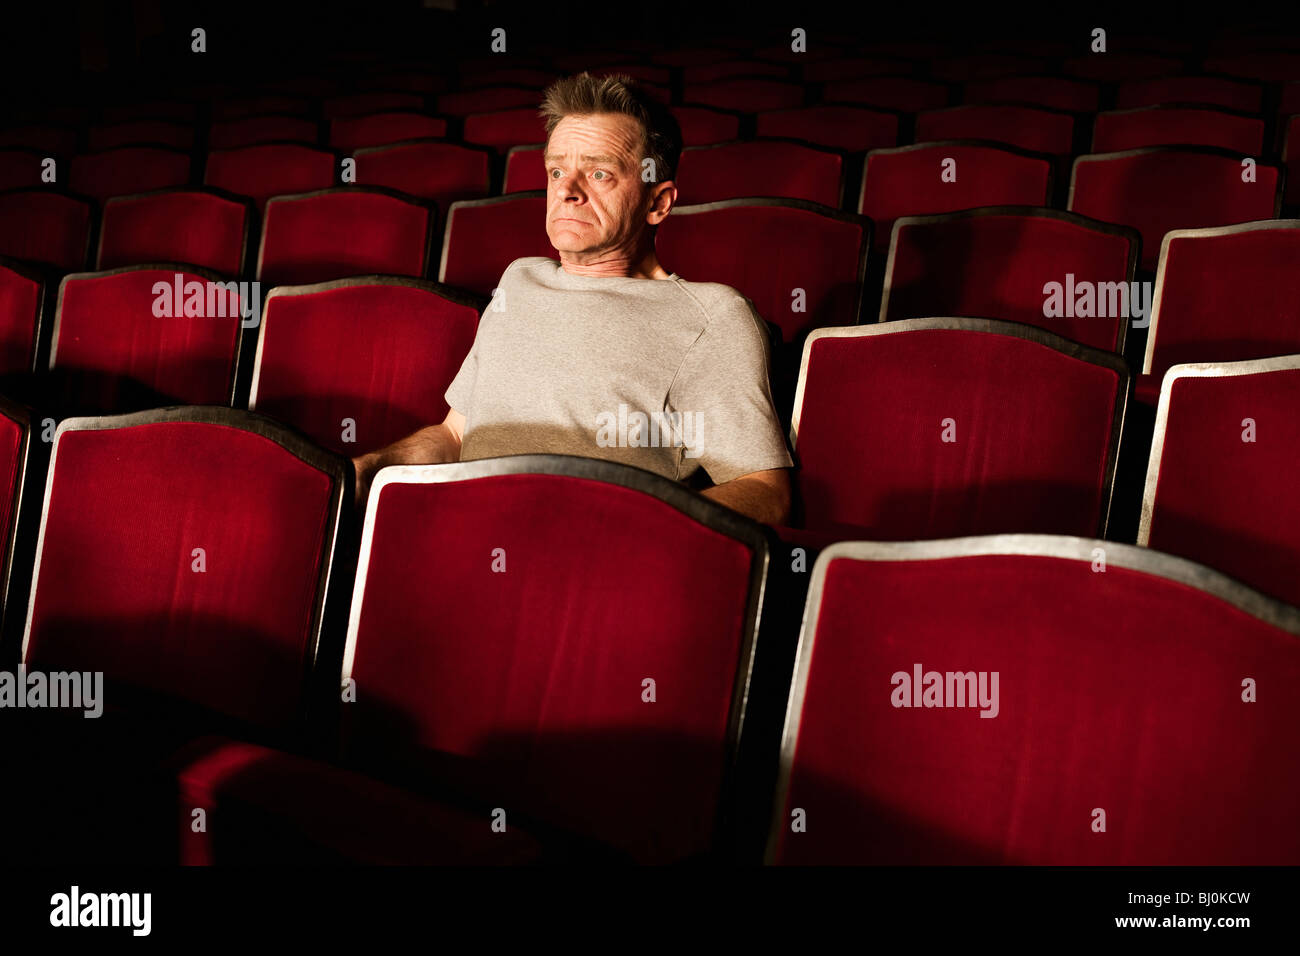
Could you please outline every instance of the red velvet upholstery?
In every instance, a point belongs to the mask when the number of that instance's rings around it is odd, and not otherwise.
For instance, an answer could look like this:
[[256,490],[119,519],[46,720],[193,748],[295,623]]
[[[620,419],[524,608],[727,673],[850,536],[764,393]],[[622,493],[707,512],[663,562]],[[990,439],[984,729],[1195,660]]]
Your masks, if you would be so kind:
[[[164,283],[170,301],[178,272],[183,283],[207,281],[207,277],[178,266],[174,268],[129,269],[106,273],[86,273],[67,277],[62,283],[50,365],[64,377],[65,396],[76,408],[108,412],[134,407],[153,407],[171,403],[229,404],[233,382],[241,303],[238,295],[216,289],[212,295],[211,309],[226,312],[224,317],[209,313],[202,316],[155,316],[155,283]],[[208,310],[208,293],[204,290],[204,312]]]
[[212,150],[226,150],[277,142],[291,142],[309,146],[315,145],[319,137],[319,125],[316,120],[305,117],[286,114],[269,114],[214,121],[210,127],[208,145]]
[[839,208],[844,174],[843,156],[839,153],[785,141],[755,140],[686,148],[682,152],[676,179],[679,204],[693,204],[740,198],[763,197],[802,199],[835,208]]
[[1263,149],[1264,123],[1262,118],[1197,107],[1144,107],[1136,109],[1100,112],[1094,119],[1092,152],[1099,153],[1153,146],[1180,144],[1222,148],[1257,158]]
[[438,97],[436,112],[443,115],[461,117],[472,114],[493,112],[501,110],[530,107],[536,110],[540,104],[541,94],[539,90],[522,86],[498,86],[446,93]]
[[1254,228],[1223,232],[1175,234],[1168,238],[1167,251],[1157,283],[1159,302],[1150,331],[1148,373],[1154,377],[1156,388],[1171,365],[1193,362],[1231,362],[1300,352],[1300,250],[1300,228]]
[[1217,76],[1168,76],[1153,79],[1137,80],[1122,83],[1117,92],[1116,107],[1121,110],[1175,103],[1191,103],[1206,104],[1241,112],[1254,113],[1260,111],[1264,89],[1258,85]]
[[774,111],[759,114],[757,118],[757,134],[761,137],[783,137],[800,139],[816,145],[852,152],[864,152],[868,150],[896,146],[898,138],[898,116],[892,113],[851,106],[826,105]]
[[1285,202],[1289,205],[1300,205],[1300,115],[1291,115],[1285,120],[1282,158],[1287,171],[1285,191]]
[[194,131],[192,125],[156,120],[141,120],[118,123],[97,124],[88,129],[88,148],[94,152],[134,144],[159,144],[178,150],[191,150],[194,144]]
[[518,258],[538,256],[559,258],[546,233],[546,199],[544,194],[518,193],[503,200],[494,198],[453,204],[448,215],[439,281],[489,297],[508,265]]
[[36,327],[42,299],[42,282],[33,275],[25,274],[0,262],[0,375],[21,374],[32,370],[36,346]]
[[[1300,607],[1300,501],[1294,492],[1295,465],[1300,458],[1300,359],[1293,357],[1258,364],[1278,367],[1268,371],[1253,371],[1254,363],[1226,365],[1232,374],[1221,376],[1179,375],[1173,379],[1166,419],[1158,420],[1154,443],[1160,446],[1158,458],[1153,454],[1154,475],[1149,475],[1147,493],[1152,513],[1148,546],[1210,565],[1270,595]],[[1254,442],[1244,441],[1246,419],[1254,420]]]
[[[1046,205],[1050,197],[1051,163],[1047,157],[1033,157],[990,145],[936,143],[869,152],[857,210],[875,222],[874,248],[882,252],[888,248],[893,220],[902,216],[944,213],[990,205]],[[956,160],[956,182],[942,182],[944,159]]]
[[1136,228],[1143,235],[1142,269],[1154,270],[1164,234],[1173,229],[1200,228],[1271,218],[1275,214],[1279,169],[1262,163],[1256,167],[1256,182],[1242,182],[1242,159],[1224,154],[1172,148],[1156,148],[1109,154],[1086,155],[1076,158],[1068,208],[1083,215]]
[[755,113],[767,110],[795,108],[804,104],[805,89],[802,85],[774,79],[745,77],[721,80],[716,82],[689,85],[684,89],[683,102],[694,105],[747,113]]
[[1279,83],[1300,79],[1300,51],[1258,50],[1246,53],[1208,58],[1204,65],[1205,72],[1218,73],[1255,79],[1270,83]]
[[27,188],[41,187],[42,165],[45,155],[39,151],[26,148],[0,149],[0,190]]
[[[1107,556],[1106,573],[1095,573],[1090,541],[1066,557],[1007,553],[907,560],[860,559],[828,551],[787,800],[778,810],[777,863],[1103,865],[1294,864],[1300,857],[1300,764],[1292,759],[1300,702],[1300,641],[1191,583],[1120,565],[1160,558],[1129,546],[1097,541]],[[986,691],[998,673],[998,716],[983,719],[977,706],[895,707],[892,701],[908,689],[894,674],[912,676],[917,665],[925,672],[986,674]],[[1258,702],[1242,702],[1242,681],[1249,676],[1259,682]],[[806,814],[806,833],[790,832],[794,807]],[[1014,552],[1018,542],[994,538],[987,548]],[[1105,813],[1105,832],[1094,831],[1098,808]],[[954,678],[952,704],[966,684]]]
[[1028,211],[966,214],[897,221],[886,275],[881,320],[942,316],[964,316],[1000,319],[1038,326],[1068,339],[1101,349],[1119,352],[1126,319],[1122,317],[1045,317],[1046,284],[1054,282],[1062,286],[1062,299],[1077,302],[1077,296],[1068,294],[1069,274],[1075,283],[1130,282],[1130,254],[1136,255],[1137,237],[1103,232],[1081,219],[1036,215]]
[[400,91],[378,91],[345,94],[326,98],[322,107],[326,120],[342,116],[358,116],[375,112],[405,110],[418,111],[424,109],[425,97],[419,93]]
[[274,196],[295,194],[328,188],[334,185],[338,176],[337,159],[332,152],[305,145],[286,143],[256,145],[226,150],[211,150],[208,155],[204,183],[252,199],[259,214],[263,212],[267,200]]
[[[14,536],[21,476],[24,465],[24,442],[28,434],[28,425],[13,418],[5,408],[0,407],[0,547],[5,548],[0,554],[0,567],[6,574],[1,580],[8,587],[8,562],[9,548]],[[26,562],[31,559],[26,554],[15,554],[14,559],[19,562]],[[4,270],[0,268],[0,277]]]
[[112,196],[132,194],[188,184],[190,176],[190,157],[188,153],[175,150],[142,146],[128,146],[73,157],[69,165],[68,181],[71,192],[102,201]]
[[964,101],[968,103],[1020,103],[1079,113],[1088,113],[1097,110],[1100,100],[1099,86],[1091,82],[1051,76],[1013,77],[973,80],[964,86]]
[[258,267],[258,278],[274,284],[308,284],[356,275],[384,274],[420,278],[427,272],[429,231],[436,213],[422,204],[355,185],[303,195],[277,197],[267,201]]
[[[375,483],[366,523],[374,529],[354,600],[351,679],[368,691],[347,707],[349,751],[424,751],[463,766],[447,769],[449,781],[494,801],[612,845],[643,862],[668,862],[703,852],[711,841],[720,792],[754,553],[746,543],[707,527],[646,493],[592,479],[560,475],[520,474],[431,483]],[[645,679],[655,681],[656,702],[642,701]],[[506,572],[491,571],[497,548],[503,549]]]
[[92,213],[90,205],[82,200],[50,191],[46,188],[0,192],[0,255],[68,271],[84,268],[87,258]]
[[77,142],[77,130],[50,125],[25,125],[9,127],[0,131],[0,146],[37,150],[46,154],[69,155],[75,151]]
[[512,148],[506,158],[503,193],[513,193],[547,188],[547,182],[544,158],[544,146],[521,146]]
[[[479,311],[445,298],[429,289],[387,282],[354,280],[311,291],[277,290],[267,300],[250,408],[295,426],[325,448],[350,457],[385,446],[428,425],[441,422],[449,410],[443,396],[474,340]],[[342,441],[344,418],[354,420],[355,442]]]
[[823,87],[823,100],[828,103],[846,102],[909,113],[947,106],[950,96],[948,87],[942,84],[908,77],[880,76],[832,82]]
[[925,142],[958,139],[982,139],[1006,144],[1030,151],[1067,156],[1073,149],[1074,117],[1068,113],[1012,104],[969,104],[962,106],[924,112],[915,117],[915,142]]
[[[860,287],[859,272],[867,238],[864,223],[837,219],[818,211],[791,204],[760,205],[741,201],[706,206],[677,206],[659,228],[656,251],[664,267],[690,281],[717,282],[734,287],[750,300],[761,317],[778,325],[786,342],[796,341],[808,329],[822,326],[855,324]],[[805,289],[804,311],[793,311],[792,288]]]
[[704,107],[690,106],[673,106],[670,111],[677,120],[681,131],[684,145],[688,147],[708,145],[730,141],[738,138],[740,127],[740,116],[735,113],[725,112]]
[[405,140],[444,137],[447,132],[447,120],[418,112],[385,112],[354,117],[339,117],[331,121],[329,139],[331,147],[346,152],[368,147],[387,145]]
[[851,524],[873,539],[898,540],[1009,532],[1096,535],[1107,510],[1106,465],[1112,450],[1112,424],[1127,387],[1126,377],[1113,370],[1013,335],[963,329],[924,328],[909,322],[851,330],[842,336],[814,332],[805,351],[801,399],[795,405],[796,485],[802,507],[801,526],[815,530]]
[[420,141],[358,150],[355,154],[357,165],[357,182],[366,185],[387,187],[416,197],[436,201],[442,210],[453,201],[486,196],[489,190],[489,169],[490,151],[443,141]]
[[1149,53],[1109,51],[1104,55],[1087,54],[1067,59],[1062,66],[1063,72],[1068,75],[1106,83],[1114,83],[1165,76],[1182,72],[1184,66],[1178,59]]
[[[333,546],[326,533],[335,479],[269,439],[230,425],[172,421],[132,424],[133,417],[112,428],[80,428],[81,420],[64,422],[56,438],[24,658],[31,669],[103,671],[109,684],[157,693],[270,728],[287,728],[299,711],[306,662],[314,651],[313,610],[318,605],[322,564]],[[196,548],[203,548],[204,572],[196,572]]]
[[230,276],[240,275],[244,263],[246,238],[252,210],[249,204],[199,189],[186,189],[110,199],[104,204],[97,262],[98,268],[107,269],[120,266],[164,262],[190,263]]
[[528,107],[470,115],[463,119],[463,138],[466,143],[489,146],[504,154],[512,146],[542,143],[546,140],[544,123],[539,117],[536,107]]

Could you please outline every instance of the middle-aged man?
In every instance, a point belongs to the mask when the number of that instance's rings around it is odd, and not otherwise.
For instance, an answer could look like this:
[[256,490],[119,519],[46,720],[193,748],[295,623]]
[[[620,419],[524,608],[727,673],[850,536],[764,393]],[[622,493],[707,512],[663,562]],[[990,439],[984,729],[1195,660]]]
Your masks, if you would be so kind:
[[773,406],[768,375],[768,341],[752,304],[731,286],[687,281],[663,268],[655,255],[655,228],[668,216],[677,196],[674,179],[681,150],[681,133],[673,116],[626,77],[595,77],[584,73],[559,80],[545,92],[541,112],[546,121],[547,234],[560,259],[522,258],[508,265],[480,322],[475,342],[445,396],[450,409],[445,419],[381,450],[355,458],[359,501],[363,501],[374,472],[385,465],[439,463],[532,453],[579,455],[630,464],[679,481],[698,480],[700,468],[713,483],[702,494],[759,521],[780,525],[789,517],[791,460]]

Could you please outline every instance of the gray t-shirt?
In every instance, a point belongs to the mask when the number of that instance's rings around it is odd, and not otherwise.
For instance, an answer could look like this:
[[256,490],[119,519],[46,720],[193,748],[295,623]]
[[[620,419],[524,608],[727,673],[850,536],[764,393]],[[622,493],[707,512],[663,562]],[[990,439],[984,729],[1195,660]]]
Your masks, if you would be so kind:
[[461,461],[530,453],[553,453],[605,459],[646,469],[674,480],[687,480],[701,467],[716,485],[753,472],[793,465],[773,407],[768,374],[768,342],[751,302],[727,285],[670,279],[570,275],[555,260],[532,257],[515,260],[503,273],[492,303],[485,310],[472,348],[445,394],[448,405],[466,417]]

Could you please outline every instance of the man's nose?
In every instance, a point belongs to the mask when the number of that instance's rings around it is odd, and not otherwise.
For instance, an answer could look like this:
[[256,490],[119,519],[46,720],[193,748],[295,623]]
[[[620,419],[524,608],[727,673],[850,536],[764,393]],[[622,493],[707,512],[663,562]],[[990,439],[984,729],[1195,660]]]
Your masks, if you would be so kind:
[[581,180],[575,173],[563,173],[560,177],[553,179],[556,194],[559,198],[567,200],[579,200],[586,197],[581,188]]

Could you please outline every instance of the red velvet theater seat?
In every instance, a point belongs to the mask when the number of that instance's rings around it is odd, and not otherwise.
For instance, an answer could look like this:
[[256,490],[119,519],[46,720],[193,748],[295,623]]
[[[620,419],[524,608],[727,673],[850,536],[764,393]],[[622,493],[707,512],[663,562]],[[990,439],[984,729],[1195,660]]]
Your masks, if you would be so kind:
[[192,125],[198,114],[198,104],[179,99],[155,99],[155,100],[110,104],[103,107],[100,116],[103,123],[112,124],[148,121],[165,121],[180,124]]
[[1262,85],[1222,76],[1169,76],[1152,79],[1129,81],[1120,85],[1117,92],[1116,107],[1121,110],[1177,103],[1191,104],[1203,104],[1246,113],[1257,113],[1261,109],[1264,89]]
[[232,149],[211,150],[208,155],[203,184],[252,199],[259,214],[264,210],[267,200],[273,196],[296,194],[330,188],[338,179],[339,159],[334,152],[295,143],[268,143]]
[[132,194],[187,184],[190,180],[191,162],[188,152],[152,146],[123,146],[96,153],[87,153],[73,157],[69,163],[68,184],[72,192],[102,201],[112,196]]
[[1248,361],[1175,366],[1164,376],[1137,543],[1205,563],[1279,599],[1300,607],[1300,501],[1294,491],[1296,462],[1300,460],[1300,354]]
[[356,116],[383,111],[395,111],[400,110],[421,111],[425,105],[425,97],[418,93],[406,91],[368,91],[338,95],[325,99],[322,105],[323,114],[327,120],[342,116]]
[[856,103],[878,108],[910,113],[939,108],[948,105],[950,98],[950,89],[946,85],[908,77],[879,76],[827,83],[823,88],[822,96],[825,103]]
[[793,140],[752,140],[686,148],[682,152],[676,178],[679,202],[690,204],[749,197],[801,199],[834,208],[840,207],[846,159],[843,153]]
[[1153,106],[1102,112],[1095,117],[1091,152],[1100,153],[1163,145],[1185,145],[1215,147],[1258,158],[1263,148],[1265,126],[1263,118],[1223,110],[1188,106]]
[[0,375],[20,375],[33,371],[43,310],[45,282],[39,272],[12,260],[0,259]]
[[93,214],[91,204],[82,199],[54,192],[47,187],[0,192],[0,255],[63,271],[73,271],[86,267],[90,234]]
[[543,143],[546,138],[544,122],[540,118],[535,106],[470,115],[463,119],[463,138],[466,143],[491,147],[499,153],[503,153],[513,146]]
[[683,102],[692,105],[746,113],[755,113],[767,110],[795,108],[804,104],[806,90],[802,85],[769,78],[757,77],[736,77],[715,82],[689,85],[684,88]]
[[[837,544],[822,553],[814,568],[805,627],[794,678],[768,860],[779,864],[1294,865],[1300,858],[1300,765],[1293,758],[1300,703],[1300,613],[1189,561],[1116,542],[1009,535],[935,542]],[[1243,702],[1245,679],[1258,682],[1258,698]]]
[[27,148],[0,148],[0,190],[40,187],[44,161],[49,155],[38,150]]
[[1171,75],[1182,71],[1183,64],[1175,58],[1146,53],[1109,51],[1103,55],[1087,54],[1070,58],[1062,64],[1063,72],[1067,75],[1105,83],[1121,83],[1127,81]]
[[1208,72],[1219,73],[1277,84],[1300,79],[1300,51],[1275,50],[1258,50],[1247,53],[1214,57],[1205,60],[1204,69]]
[[[750,300],[761,317],[778,325],[785,343],[795,342],[810,328],[833,325],[851,325],[857,322],[871,225],[861,217],[805,202],[773,199],[741,199],[691,206],[676,206],[659,228],[657,252],[664,265],[690,281],[717,282],[734,287]],[[790,290],[802,287],[805,297],[797,303]]]
[[1143,238],[1141,268],[1154,271],[1163,236],[1173,229],[1201,228],[1273,218],[1280,205],[1280,169],[1260,162],[1254,170],[1255,182],[1243,182],[1243,157],[1225,151],[1182,147],[1154,147],[1114,153],[1084,155],[1075,159],[1067,209],[1093,218],[1136,228]]
[[735,140],[739,135],[742,113],[718,110],[697,106],[672,106],[670,111],[680,126],[684,146],[688,147],[710,145]]
[[1076,113],[1094,113],[1100,102],[1100,88],[1096,83],[1055,76],[1014,76],[992,79],[973,80],[964,85],[963,101],[967,103],[1020,103]]
[[[894,219],[904,216],[944,213],[985,206],[1015,205],[1044,206],[1050,201],[1052,182],[1052,159],[1046,156],[975,141],[952,141],[908,146],[868,152],[856,210],[874,220],[876,231],[874,246],[878,252],[886,252]],[[955,162],[955,181],[944,181],[945,170],[954,168],[949,159]]]
[[[0,595],[3,601],[4,626],[7,634],[26,609],[26,594],[16,593],[15,563],[28,564],[31,559],[29,554],[19,552],[16,546],[20,509],[27,485],[40,483],[43,476],[30,467],[31,419],[29,410],[0,395],[0,549]],[[23,575],[16,575],[24,584]]]
[[464,117],[473,114],[528,107],[537,110],[541,99],[540,91],[531,87],[517,85],[489,87],[446,93],[437,98],[436,113],[448,116]]
[[1114,474],[1116,445],[1127,396],[1129,372],[1119,356],[1071,343],[1044,331],[1013,323],[976,319],[929,317],[853,328],[815,330],[805,344],[791,435],[795,450],[799,527],[896,540],[1010,532],[1094,535],[1105,529]]
[[1300,353],[1300,275],[1295,266],[1300,260],[1300,220],[1274,220],[1201,230],[1177,230],[1166,234],[1156,278],[1155,297],[1142,376],[1138,379],[1137,396],[1147,403],[1155,406],[1165,374],[1173,365],[1198,362],[1230,362]]
[[59,426],[53,448],[23,658],[30,669],[103,671],[106,683],[105,697],[111,707],[147,706],[161,697],[267,729],[286,729],[297,721],[304,698],[304,676],[317,651],[347,464],[262,418],[224,408],[165,409],[106,419],[68,419]]
[[430,206],[390,190],[352,185],[339,188],[272,198],[266,203],[256,276],[262,281],[277,284],[306,284],[359,275],[383,274],[421,278],[428,270],[430,243],[437,213]]
[[546,233],[546,199],[544,190],[452,203],[447,216],[438,281],[484,296],[490,296],[508,265],[518,258],[539,256],[554,259],[559,258]]
[[155,144],[186,152],[194,147],[194,131],[192,125],[158,120],[136,120],[126,122],[98,124],[90,127],[87,132],[88,150],[99,151],[133,144]]
[[442,140],[420,140],[358,150],[354,153],[358,183],[389,188],[420,198],[435,201],[441,209],[460,199],[481,198],[488,194],[492,151],[486,148],[467,146]]
[[45,155],[71,155],[77,148],[78,132],[74,129],[51,125],[24,125],[10,127],[0,130],[0,146],[42,151]]
[[544,158],[544,146],[538,145],[513,147],[506,156],[503,189],[503,194],[535,190],[546,190],[547,182]]
[[[340,280],[315,286],[277,288],[268,295],[260,331],[250,399],[252,409],[297,427],[325,448],[350,457],[380,448],[445,418],[448,408],[443,396],[473,343],[483,302],[430,283],[377,277]],[[351,441],[344,441],[345,419],[352,421]]]
[[850,152],[864,152],[872,149],[894,147],[898,142],[899,114],[853,106],[823,105],[765,112],[756,117],[757,136],[769,138],[794,138],[816,145]]
[[320,138],[320,124],[313,118],[289,114],[267,114],[223,120],[214,120],[209,130],[208,145],[212,150],[225,150],[272,143],[295,143],[307,146],[315,146]]
[[919,143],[948,140],[979,139],[1001,143],[1025,150],[1054,155],[1068,155],[1073,149],[1074,116],[1069,113],[1036,107],[1011,104],[968,104],[923,112],[915,119],[915,141]]
[[[999,319],[1032,325],[1093,348],[1122,352],[1128,323],[1122,313],[1127,310],[1140,241],[1136,232],[1059,211],[1026,207],[995,207],[935,216],[896,219],[885,276],[879,321],[936,316],[963,316]],[[1126,283],[1122,298],[1090,299],[1083,309],[1092,315],[1079,316],[1080,289],[1101,283]],[[1051,282],[1059,285],[1057,315],[1045,316]]]
[[[667,862],[700,856],[711,848],[730,763],[741,734],[744,678],[749,672],[759,595],[769,555],[760,527],[657,476],[601,460],[530,455],[449,465],[383,469],[370,493],[342,676],[369,690],[344,710],[346,752],[390,760],[418,760],[441,768],[444,784],[608,845],[640,862]],[[653,585],[628,587],[630,577]]]
[[[61,396],[75,411],[111,412],[178,403],[201,404],[230,404],[244,303],[237,290],[207,283],[226,283],[230,280],[212,272],[181,265],[150,265],[68,275],[60,287],[51,345],[50,369],[57,379]],[[204,314],[176,314],[175,290],[177,273],[182,276],[182,308]],[[194,295],[198,288],[185,289],[188,283],[203,283],[201,300]]]
[[348,153],[358,149],[385,145],[413,139],[438,138],[445,137],[447,132],[447,120],[422,113],[398,111],[378,113],[355,117],[338,117],[330,122],[329,143],[332,148]]
[[214,120],[231,120],[273,114],[294,115],[304,117],[312,116],[316,106],[309,98],[271,92],[262,92],[241,96],[221,97],[215,100],[212,106],[212,112]]
[[254,214],[252,204],[240,197],[214,190],[179,188],[130,196],[115,197],[104,203],[96,262],[99,269],[159,262],[189,263],[229,276],[243,275],[250,229]]

